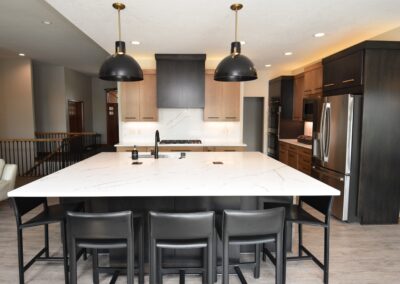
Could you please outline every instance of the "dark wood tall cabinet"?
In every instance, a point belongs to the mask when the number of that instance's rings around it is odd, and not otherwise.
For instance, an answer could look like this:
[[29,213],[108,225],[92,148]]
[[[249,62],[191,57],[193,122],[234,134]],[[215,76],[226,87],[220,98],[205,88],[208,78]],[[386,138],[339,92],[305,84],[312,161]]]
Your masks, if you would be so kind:
[[323,60],[323,87],[324,95],[346,94],[350,93],[363,95],[362,126],[361,134],[358,201],[358,216],[361,224],[397,224],[399,219],[400,199],[400,154],[398,147],[400,140],[400,42],[367,41],[328,57]]

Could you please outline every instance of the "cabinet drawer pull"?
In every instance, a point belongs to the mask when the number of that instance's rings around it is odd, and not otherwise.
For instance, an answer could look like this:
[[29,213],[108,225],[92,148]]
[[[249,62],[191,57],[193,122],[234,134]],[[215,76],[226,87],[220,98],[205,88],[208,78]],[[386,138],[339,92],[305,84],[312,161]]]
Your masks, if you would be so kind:
[[143,119],[154,119],[154,117],[143,117]]
[[356,80],[352,78],[353,79],[343,80],[342,83],[348,83],[353,82]]
[[219,119],[219,117],[213,116],[208,116],[208,119]]
[[324,84],[324,87],[328,87],[336,85],[333,83],[327,83],[329,84]]
[[321,87],[316,87],[315,90],[321,90],[323,88]]
[[227,119],[237,119],[237,117],[224,117]]
[[136,117],[125,117],[125,119],[136,119]]
[[309,89],[305,89],[307,90],[304,90],[304,92],[311,92],[313,90]]

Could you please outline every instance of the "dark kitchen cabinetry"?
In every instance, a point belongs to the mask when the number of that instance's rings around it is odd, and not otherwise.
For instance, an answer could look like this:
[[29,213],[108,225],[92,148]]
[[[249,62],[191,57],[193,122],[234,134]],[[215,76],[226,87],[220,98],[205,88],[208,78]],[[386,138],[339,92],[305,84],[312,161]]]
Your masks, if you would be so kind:
[[282,76],[269,81],[269,94],[270,98],[280,98],[280,119],[292,119],[293,113],[293,105],[294,83],[294,76]]
[[332,90],[354,87],[361,87],[363,83],[363,68],[364,50],[359,50],[352,53],[344,55],[340,57],[335,57],[328,59],[324,59],[323,76],[323,83],[324,93],[328,92]]
[[400,116],[400,86],[399,82],[400,74],[400,42],[378,41],[366,41],[323,59],[324,79],[324,96],[349,94],[358,95],[362,98],[362,121],[358,136],[352,137],[358,137],[357,149],[351,152],[352,160],[358,159],[360,165],[355,172],[358,176],[358,183],[354,185],[350,184],[351,189],[353,185],[358,189],[355,193],[356,204],[349,204],[354,209],[361,224],[395,224],[399,222],[400,192],[400,156],[398,152],[398,144],[400,140],[400,130],[399,126]]
[[293,116],[294,102],[294,76],[282,76],[269,81],[269,101],[268,134],[268,145],[267,152],[269,156],[279,160],[279,138],[287,139],[296,138],[303,133],[303,121],[294,120]]
[[206,54],[156,54],[157,68],[157,104],[158,108],[204,108],[205,98],[205,64]]

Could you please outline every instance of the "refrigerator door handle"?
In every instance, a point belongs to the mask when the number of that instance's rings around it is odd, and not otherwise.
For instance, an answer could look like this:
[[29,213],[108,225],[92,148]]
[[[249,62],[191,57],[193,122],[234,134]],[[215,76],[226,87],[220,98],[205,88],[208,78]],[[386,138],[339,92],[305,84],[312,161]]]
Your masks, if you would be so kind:
[[324,102],[322,106],[321,116],[320,129],[319,136],[321,137],[319,138],[320,142],[319,145],[320,157],[323,163],[324,161],[324,154],[323,156],[324,150],[324,144],[325,128],[324,124],[325,126],[326,103]]
[[325,127],[324,144],[324,153],[323,158],[324,162],[328,162],[329,158],[330,143],[330,139],[331,117],[331,105],[328,101],[328,103],[326,103],[325,112],[325,122],[324,129]]

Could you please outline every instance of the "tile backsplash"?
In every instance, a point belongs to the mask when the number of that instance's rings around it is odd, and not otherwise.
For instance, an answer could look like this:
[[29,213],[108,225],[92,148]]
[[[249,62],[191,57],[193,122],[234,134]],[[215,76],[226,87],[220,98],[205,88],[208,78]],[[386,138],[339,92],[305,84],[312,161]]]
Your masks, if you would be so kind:
[[207,122],[203,120],[203,109],[159,109],[159,122],[126,122],[120,121],[120,144],[135,143],[154,143],[154,132],[159,129],[161,139],[200,139],[205,143],[221,142],[226,143],[242,143],[241,127],[241,122]]

